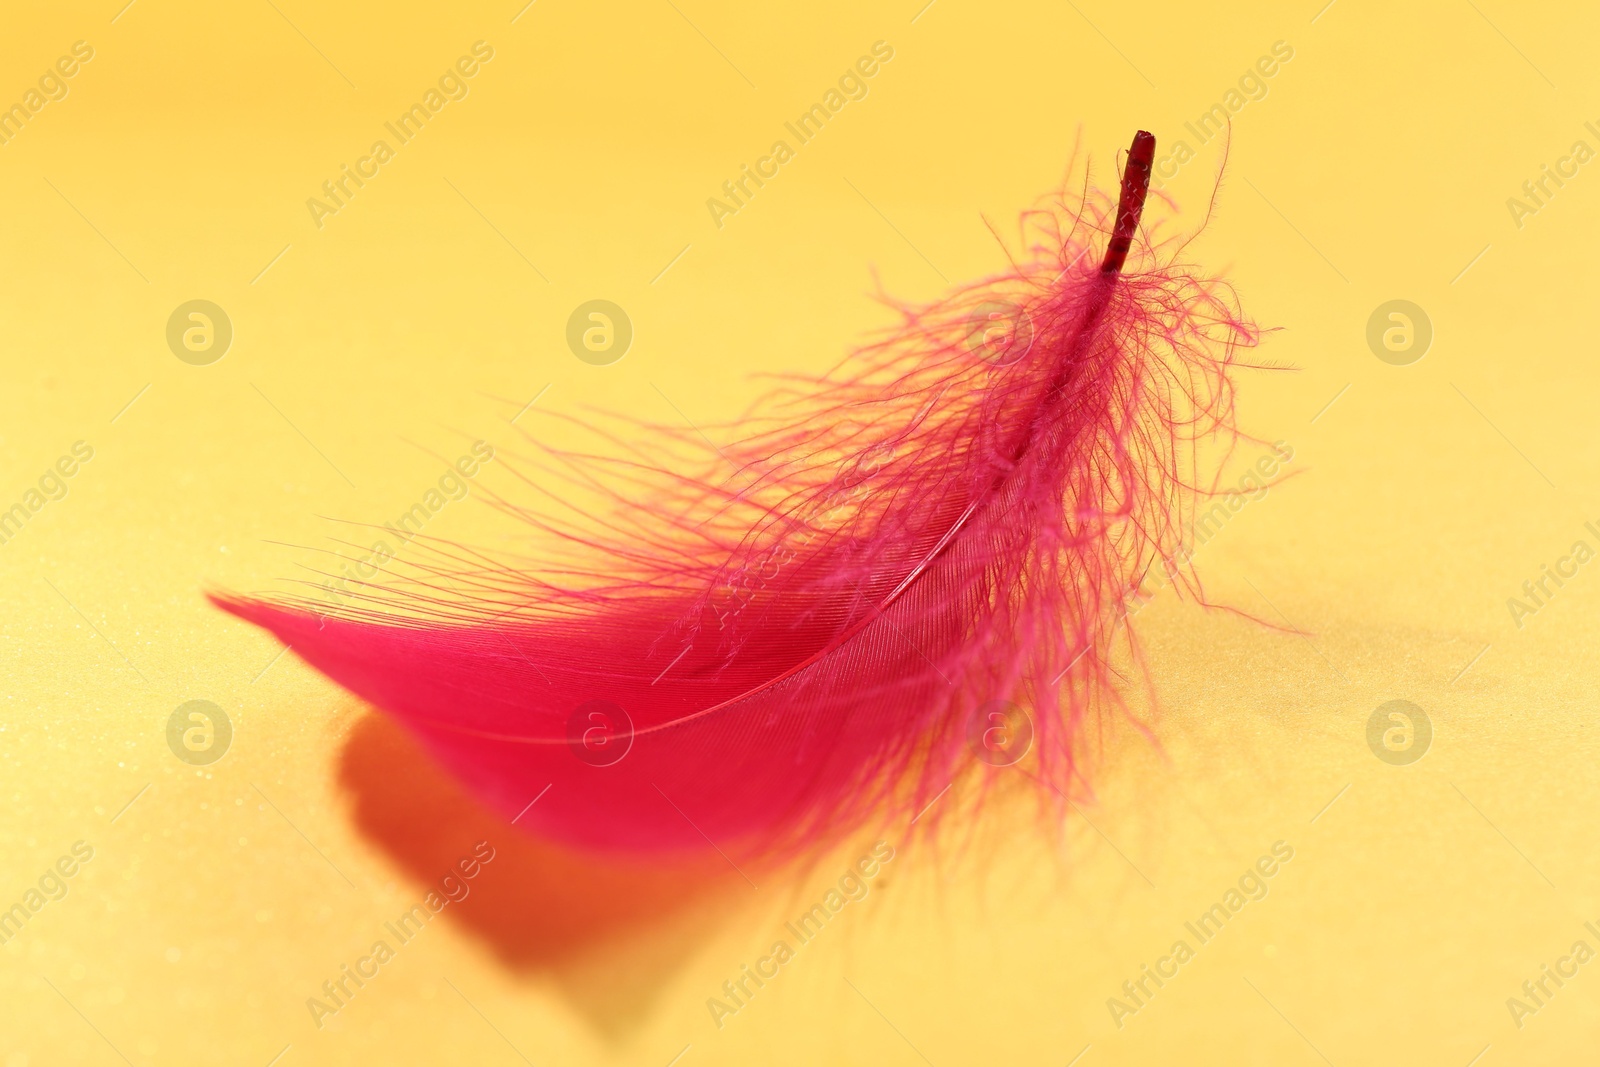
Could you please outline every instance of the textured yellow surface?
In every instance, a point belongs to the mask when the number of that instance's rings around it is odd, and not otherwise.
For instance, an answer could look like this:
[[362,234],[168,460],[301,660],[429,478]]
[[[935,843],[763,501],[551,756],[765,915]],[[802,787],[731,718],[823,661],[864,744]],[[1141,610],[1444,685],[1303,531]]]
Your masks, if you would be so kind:
[[[1,903],[28,916],[0,953],[0,1063],[854,1064],[1543,1064],[1587,1061],[1600,1023],[1600,861],[1594,848],[1597,564],[1562,563],[1577,541],[1599,549],[1592,315],[1600,194],[1592,7],[1474,2],[1237,4],[814,3],[783,8],[693,0],[366,5],[106,0],[3,13],[0,101],[41,105],[1,148],[0,509],[22,504],[26,522],[1,546]],[[1051,840],[1028,812],[1000,808],[965,857],[906,846],[735,1015],[707,1009],[873,842],[859,842],[807,872],[638,872],[562,859],[477,811],[372,712],[201,599],[201,588],[282,589],[351,531],[407,512],[476,439],[515,453],[522,405],[572,414],[596,404],[662,422],[726,420],[752,395],[749,372],[821,367],[888,315],[868,299],[874,266],[892,293],[922,299],[1004,262],[980,214],[1009,234],[1015,213],[1057,182],[1077,136],[1104,175],[1136,127],[1197,150],[1165,183],[1191,221],[1204,212],[1221,155],[1184,128],[1216,105],[1235,111],[1229,168],[1197,259],[1227,271],[1270,336],[1259,356],[1299,370],[1241,377],[1243,425],[1294,450],[1290,478],[1233,515],[1195,557],[1211,596],[1285,627],[1277,631],[1158,592],[1138,616],[1160,702],[1159,750],[1126,728],[1108,736],[1089,803]],[[705,204],[881,40],[894,56],[744,207],[716,223]],[[601,368],[574,359],[562,336],[571,310],[595,297],[623,305],[637,329],[626,359]],[[361,165],[391,123],[481,41],[493,54],[391,159]],[[224,308],[235,336],[220,362],[189,366],[167,348],[168,316],[195,298]],[[1395,298],[1424,308],[1435,334],[1424,359],[1395,367],[1367,347],[1368,317]],[[196,768],[168,749],[168,717],[187,700],[214,701],[234,727],[225,757]],[[1390,699],[1424,708],[1434,734],[1421,761],[1392,766],[1368,748],[1368,718]],[[405,944],[388,929],[484,840],[495,856]],[[466,540],[503,534],[478,498],[440,507],[429,531]],[[306,207],[346,164],[377,169],[334,214]],[[307,1007],[347,964],[378,969],[333,1015]],[[1242,881],[1255,892],[1206,943],[1186,928]],[[58,83],[45,74],[81,40],[93,54]],[[1544,564],[1577,573],[1529,601]],[[516,486],[503,462],[476,476],[504,492]],[[1129,997],[1146,964],[1176,975]]]

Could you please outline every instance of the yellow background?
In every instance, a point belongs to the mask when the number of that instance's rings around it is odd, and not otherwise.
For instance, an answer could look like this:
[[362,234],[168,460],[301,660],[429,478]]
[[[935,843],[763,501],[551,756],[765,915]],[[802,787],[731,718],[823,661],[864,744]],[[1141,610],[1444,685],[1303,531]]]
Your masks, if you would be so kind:
[[[1505,1003],[1600,920],[1600,865],[1594,845],[1597,564],[1517,628],[1505,602],[1600,519],[1592,314],[1600,173],[1592,162],[1519,229],[1505,203],[1597,120],[1592,7],[1479,0],[1218,5],[970,2],[769,5],[708,0],[360,5],[104,0],[0,15],[0,102],[18,99],[78,39],[96,54],[0,154],[0,503],[9,507],[78,439],[96,454],[3,548],[0,907],[10,906],[78,839],[96,855],[0,954],[0,1064],[335,1063],[734,1064],[1546,1064],[1590,1058],[1600,1021],[1600,964],[1589,964],[1519,1029]],[[997,809],[973,852],[904,847],[871,888],[719,1031],[704,1002],[768,948],[866,843],[799,873],[655,875],[571,863],[487,820],[361,704],[200,599],[202,588],[283,589],[339,537],[404,512],[477,437],[503,450],[481,479],[509,491],[522,404],[575,415],[591,404],[662,422],[728,420],[754,392],[750,372],[821,368],[890,314],[869,299],[874,267],[893,294],[920,300],[1005,263],[990,233],[1058,182],[1078,136],[1102,176],[1141,125],[1169,145],[1281,39],[1295,54],[1238,115],[1214,221],[1192,256],[1229,276],[1270,336],[1257,355],[1295,371],[1243,373],[1240,416],[1248,431],[1294,447],[1293,477],[1241,512],[1196,557],[1210,595],[1302,635],[1160,595],[1137,617],[1161,703],[1158,750],[1129,730],[1112,732],[1095,774],[1096,795],[1052,842],[1026,810]],[[447,910],[319,1031],[304,1004],[481,836],[500,847],[467,902]],[[879,39],[896,50],[869,87],[719,231],[704,204]],[[480,38],[496,56],[338,215],[316,228],[304,204]],[[1106,1004],[1279,839],[1295,859],[1139,1013],[1115,1027]],[[626,307],[637,333],[625,360],[592,368],[565,349],[567,314],[596,296]],[[168,715],[189,699],[216,701],[235,724],[231,751],[208,769],[180,764],[164,741]],[[1373,308],[1399,297],[1426,308],[1436,335],[1424,360],[1402,368],[1379,362],[1363,338]],[[168,314],[195,297],[226,308],[236,339],[220,363],[189,367],[165,347]],[[1386,766],[1365,744],[1367,717],[1391,698],[1423,706],[1436,734],[1420,763]],[[1213,142],[1167,186],[1191,223],[1202,214],[1221,161]],[[496,529],[480,503],[449,505],[428,531],[468,540]]]

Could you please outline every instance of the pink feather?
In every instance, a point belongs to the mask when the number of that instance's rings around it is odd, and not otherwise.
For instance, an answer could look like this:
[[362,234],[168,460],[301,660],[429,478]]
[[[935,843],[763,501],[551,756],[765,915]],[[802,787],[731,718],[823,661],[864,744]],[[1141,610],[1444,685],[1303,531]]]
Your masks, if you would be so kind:
[[831,840],[868,820],[918,810],[975,762],[1010,762],[985,751],[990,713],[1007,701],[1025,709],[1033,735],[1020,771],[1051,792],[1067,795],[1081,769],[1083,720],[1114,687],[1113,645],[1127,639],[1124,601],[1155,561],[1173,559],[1193,496],[1205,490],[1196,448],[1231,429],[1233,353],[1256,340],[1225,284],[1180,267],[1137,238],[1155,140],[1143,131],[1133,141],[1118,203],[1090,192],[1074,210],[1060,195],[1023,218],[1031,239],[1024,262],[904,316],[903,325],[826,376],[777,389],[698,476],[622,468],[618,499],[638,502],[609,519],[607,536],[538,523],[601,559],[564,580],[472,556],[448,574],[472,587],[468,597],[369,589],[354,608],[216,595],[216,604],[274,633],[308,663],[397,719],[490,805],[532,832],[589,849],[648,855],[712,849],[740,856]]

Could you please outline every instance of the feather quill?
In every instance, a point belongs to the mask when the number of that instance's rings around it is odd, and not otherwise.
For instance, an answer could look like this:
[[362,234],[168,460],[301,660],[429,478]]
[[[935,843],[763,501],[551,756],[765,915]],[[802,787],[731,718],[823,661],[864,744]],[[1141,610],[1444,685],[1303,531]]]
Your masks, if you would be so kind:
[[308,601],[214,595],[218,606],[270,631],[312,666],[397,719],[484,800],[523,829],[586,849],[650,856],[713,849],[738,857],[823,844],[871,819],[919,810],[976,762],[1012,762],[984,750],[1028,734],[1021,773],[1061,797],[1079,784],[1085,719],[1116,689],[1113,647],[1131,641],[1124,603],[1151,565],[1177,556],[1185,511],[1204,489],[1199,446],[1231,431],[1233,355],[1256,340],[1226,284],[1180,266],[1140,234],[1155,140],[1142,130],[1132,142],[1117,198],[1091,191],[1071,207],[1062,193],[1023,216],[1027,252],[1004,273],[958,289],[929,307],[901,306],[902,324],[819,380],[792,379],[739,425],[742,436],[698,474],[630,471],[628,537],[561,533],[605,561],[567,583],[511,565],[472,568],[470,597],[433,597],[373,588],[355,606],[332,611]]

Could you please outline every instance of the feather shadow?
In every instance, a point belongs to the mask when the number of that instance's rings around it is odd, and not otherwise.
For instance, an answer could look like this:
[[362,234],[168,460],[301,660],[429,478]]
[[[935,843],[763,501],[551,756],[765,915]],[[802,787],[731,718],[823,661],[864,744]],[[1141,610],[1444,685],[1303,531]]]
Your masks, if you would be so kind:
[[430,889],[481,841],[489,841],[497,854],[471,883],[468,897],[445,908],[440,917],[491,952],[500,965],[515,974],[551,979],[600,1033],[616,1040],[635,1030],[713,922],[728,920],[750,890],[741,877],[714,855],[671,865],[637,865],[572,851],[520,832],[475,800],[400,727],[380,714],[366,714],[352,727],[340,756],[338,775],[358,831],[416,885],[418,897]]

